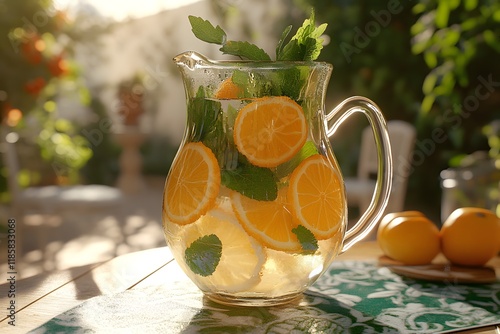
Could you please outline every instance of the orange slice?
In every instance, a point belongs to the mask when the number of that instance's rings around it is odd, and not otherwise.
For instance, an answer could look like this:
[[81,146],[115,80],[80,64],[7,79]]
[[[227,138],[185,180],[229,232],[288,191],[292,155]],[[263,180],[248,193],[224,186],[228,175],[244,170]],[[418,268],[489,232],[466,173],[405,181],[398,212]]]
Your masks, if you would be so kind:
[[329,163],[326,158],[320,155],[314,155],[301,162],[297,168],[292,172],[289,183],[288,196],[293,213],[302,225],[309,229],[318,239],[326,239],[331,237],[341,229],[342,223],[345,216],[346,204],[341,181],[337,172]]
[[289,160],[301,149],[305,142],[307,137],[307,128],[305,116],[302,107],[288,97],[282,96],[280,97],[267,97],[257,99],[242,108],[239,112],[234,124],[234,141],[238,149],[252,164],[262,167],[275,167]]
[[222,82],[215,94],[215,98],[220,99],[236,99],[242,96],[243,92],[243,90],[237,85],[233,82],[231,77],[229,77]]
[[288,207],[286,196],[287,191],[285,187],[279,191],[277,199],[273,201],[258,201],[245,196],[237,192],[233,192],[231,196],[233,208],[240,223],[247,232],[263,245],[276,250],[293,251],[301,250],[301,246],[296,236],[291,230],[299,224],[292,215]]
[[220,172],[218,163],[216,157],[210,149],[200,142],[186,144],[179,153],[167,178],[164,193],[164,199],[163,206],[164,213],[168,219],[175,223],[183,225],[191,223],[195,221],[209,210],[215,203],[220,186]]

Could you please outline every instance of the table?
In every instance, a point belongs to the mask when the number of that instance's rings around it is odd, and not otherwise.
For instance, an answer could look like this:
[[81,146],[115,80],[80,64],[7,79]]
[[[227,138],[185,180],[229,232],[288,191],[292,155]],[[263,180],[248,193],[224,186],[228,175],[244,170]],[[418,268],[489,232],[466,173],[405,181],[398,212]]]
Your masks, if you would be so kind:
[[[167,246],[122,255],[105,262],[53,272],[27,278],[16,282],[14,299],[8,298],[9,283],[0,286],[0,308],[3,313],[0,319],[0,333],[24,333],[40,326],[59,314],[78,305],[92,297],[110,295],[125,291],[138,291],[147,287],[172,284],[177,281],[186,284],[191,284],[186,277],[180,270]],[[357,244],[336,259],[337,261],[350,260],[358,261],[375,260],[382,254],[376,243],[372,241],[365,241]],[[6,308],[13,299],[17,312],[15,316],[15,328],[7,323],[12,320],[6,316]],[[500,333],[500,325],[473,330],[461,331],[459,333]],[[497,271],[497,277],[500,276],[500,256],[491,262]]]

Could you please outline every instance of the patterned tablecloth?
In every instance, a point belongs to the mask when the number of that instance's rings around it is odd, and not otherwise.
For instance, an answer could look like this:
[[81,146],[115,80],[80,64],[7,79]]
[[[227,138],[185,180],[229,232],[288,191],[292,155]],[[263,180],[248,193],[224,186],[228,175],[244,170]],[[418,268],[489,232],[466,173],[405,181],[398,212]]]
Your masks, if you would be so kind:
[[94,297],[58,316],[36,329],[32,333],[202,333],[417,333],[442,333],[455,330],[500,323],[500,281],[488,284],[457,284],[453,282],[430,282],[411,279],[394,274],[388,268],[380,267],[374,262],[343,261],[334,263],[329,270],[308,291],[300,303],[286,306],[250,308],[221,306],[204,298],[194,285],[187,281],[180,281],[168,286],[155,286],[127,291],[113,295]]

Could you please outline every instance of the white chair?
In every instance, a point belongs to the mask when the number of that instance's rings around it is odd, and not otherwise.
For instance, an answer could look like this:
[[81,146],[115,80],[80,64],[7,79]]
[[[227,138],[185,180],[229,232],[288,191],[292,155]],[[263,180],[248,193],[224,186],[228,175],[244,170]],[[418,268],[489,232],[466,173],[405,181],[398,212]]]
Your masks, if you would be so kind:
[[[4,164],[7,168],[8,176],[8,185],[11,196],[11,206],[12,218],[16,219],[17,223],[16,234],[16,253],[22,256],[22,241],[24,238],[23,229],[25,215],[29,213],[36,213],[44,215],[45,217],[64,212],[68,212],[81,215],[88,214],[104,209],[109,209],[122,203],[123,195],[121,191],[116,188],[103,185],[48,186],[21,188],[18,181],[19,167],[19,161],[15,145],[19,138],[18,134],[14,132],[7,133],[2,129],[3,148],[2,148]],[[38,248],[44,247],[44,244],[39,244]],[[46,228],[41,231],[45,232]]]
[[[404,207],[407,187],[407,183],[410,172],[412,155],[415,144],[416,136],[416,131],[413,125],[406,122],[397,120],[387,122],[387,124],[391,145],[393,164],[393,182],[389,200],[385,213],[402,211]],[[362,134],[360,154],[358,165],[357,177],[353,178],[345,178],[346,193],[348,202],[350,206],[359,208],[360,215],[367,209],[373,195],[378,167],[377,153],[371,128],[368,127],[363,130]]]

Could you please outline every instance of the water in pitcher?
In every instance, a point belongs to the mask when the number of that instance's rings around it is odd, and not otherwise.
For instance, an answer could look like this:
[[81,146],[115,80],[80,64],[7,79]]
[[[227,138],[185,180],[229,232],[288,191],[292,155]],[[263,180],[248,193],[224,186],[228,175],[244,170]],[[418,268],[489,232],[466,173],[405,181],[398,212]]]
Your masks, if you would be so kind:
[[342,247],[347,217],[344,190],[336,160],[328,154],[327,144],[310,129],[321,122],[320,111],[315,102],[304,100],[296,101],[284,96],[268,96],[244,99],[227,96],[230,92],[220,98],[196,97],[188,100],[188,124],[184,140],[174,161],[165,186],[163,217],[166,238],[175,258],[192,281],[211,298],[222,302],[241,298],[262,304],[262,300],[280,298],[284,300],[305,290],[326,268]]

